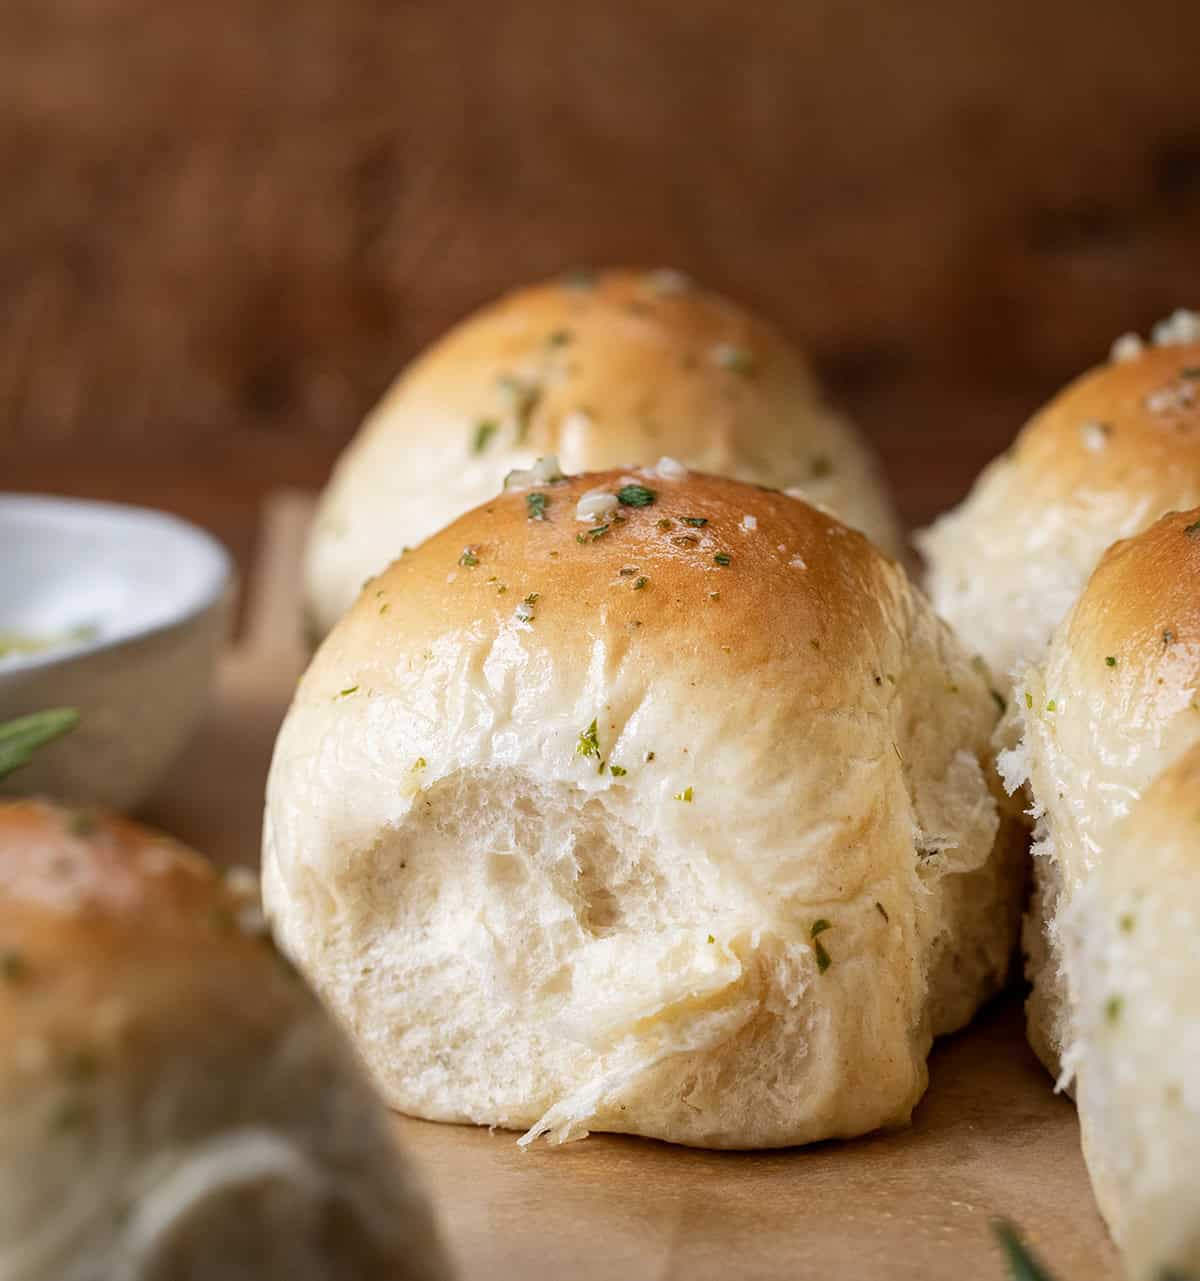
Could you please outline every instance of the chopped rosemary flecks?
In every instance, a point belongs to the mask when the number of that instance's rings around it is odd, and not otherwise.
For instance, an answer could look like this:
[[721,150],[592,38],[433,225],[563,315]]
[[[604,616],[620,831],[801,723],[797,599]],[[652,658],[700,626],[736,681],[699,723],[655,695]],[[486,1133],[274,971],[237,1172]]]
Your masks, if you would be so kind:
[[526,494],[527,515],[529,520],[545,521],[546,517],[545,512],[549,500],[547,495],[537,491],[533,491]]
[[485,451],[491,439],[499,429],[499,425],[494,419],[486,419],[480,421],[476,426],[472,440],[472,453],[478,455]]
[[634,581],[632,585],[633,590],[643,590],[649,583],[649,578],[645,576],[639,576]]
[[673,799],[688,803],[692,802],[694,798],[693,786],[689,785],[680,792],[674,794]]
[[580,732],[576,748],[576,754],[585,757],[593,756],[600,757],[600,747],[598,739],[598,730],[597,721],[595,717],[586,730]]
[[1051,1277],[1029,1251],[1021,1240],[1012,1224],[1002,1220],[995,1220],[992,1225],[992,1229],[1007,1259],[1010,1281],[1054,1281]]
[[731,556],[727,553],[723,553],[719,552],[714,555],[713,559],[715,564],[722,566],[729,566],[731,563]]
[[0,724],[0,779],[31,761],[34,751],[71,730],[79,723],[79,713],[73,708],[58,708],[31,714]]
[[1031,692],[1026,691],[1024,696],[1026,708],[1031,711],[1033,707],[1033,698]]
[[535,618],[534,607],[541,594],[533,591],[527,595],[517,607],[515,613],[519,621],[530,622]]
[[683,524],[696,528],[702,528],[708,523],[707,518],[699,517],[690,517],[686,516],[681,518]]
[[1117,666],[1117,660],[1115,656],[1110,655],[1105,658],[1106,667],[1114,668]]
[[580,290],[589,290],[595,287],[596,281],[596,273],[594,269],[584,266],[575,266],[564,271],[561,277],[562,286],[569,289]]
[[527,437],[533,415],[541,400],[543,390],[538,385],[526,382],[510,374],[504,374],[498,380],[501,387],[510,397],[512,409],[517,425],[516,442],[521,445]]
[[577,542],[582,544],[590,541],[594,542],[609,532],[611,526],[608,524],[603,524],[577,534]]
[[632,577],[638,573],[638,566],[623,566],[618,572],[621,577]]
[[875,904],[875,908],[885,921],[890,923],[890,919],[886,910],[880,902],[876,901]]
[[627,484],[618,489],[616,495],[618,500],[622,505],[636,508],[648,506],[654,503],[656,496],[655,491],[639,484]]
[[347,697],[355,693],[359,690],[360,686],[356,684],[339,691],[338,697],[341,698]]
[[707,943],[711,944],[715,943],[715,936],[710,933],[707,936]]
[[721,344],[714,350],[714,357],[717,364],[721,367],[746,376],[753,372],[755,365],[753,357],[747,350],[728,344]]
[[656,527],[661,531],[665,531],[669,530],[673,527],[673,523],[669,518],[663,517],[656,522]]
[[1046,711],[1052,713],[1057,711],[1057,700],[1053,699],[1047,700]]
[[469,546],[464,548],[457,563],[461,566],[471,568],[477,567],[480,561],[475,548]]
[[612,776],[617,777],[625,776],[627,773],[627,769],[619,765],[609,764],[609,771]]
[[97,818],[93,812],[86,810],[75,810],[70,815],[68,821],[69,830],[72,835],[78,837],[86,837],[93,833],[97,825]]

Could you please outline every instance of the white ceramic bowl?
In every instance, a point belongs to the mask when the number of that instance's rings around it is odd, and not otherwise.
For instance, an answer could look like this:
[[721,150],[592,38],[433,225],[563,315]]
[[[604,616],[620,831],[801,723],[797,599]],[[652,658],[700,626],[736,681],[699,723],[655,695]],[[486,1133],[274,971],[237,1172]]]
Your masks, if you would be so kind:
[[148,509],[54,497],[0,494],[0,721],[50,707],[75,707],[81,715],[77,729],[37,751],[31,764],[13,773],[0,787],[7,794],[42,793],[74,804],[100,804],[128,810],[144,799],[181,748],[202,711],[217,658],[227,634],[232,598],[232,564],[226,550],[207,533],[177,518]]

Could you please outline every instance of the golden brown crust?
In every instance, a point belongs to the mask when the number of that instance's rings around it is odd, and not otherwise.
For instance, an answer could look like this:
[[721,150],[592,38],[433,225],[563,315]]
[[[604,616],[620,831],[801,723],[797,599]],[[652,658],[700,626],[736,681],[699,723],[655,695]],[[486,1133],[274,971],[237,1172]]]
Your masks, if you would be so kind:
[[1099,673],[1106,667],[1112,677],[1126,682],[1135,678],[1161,685],[1169,669],[1191,676],[1200,669],[1200,508],[1187,512],[1171,512],[1136,537],[1113,544],[1098,565],[1071,618],[1067,643],[1077,662],[1090,662]]
[[[862,636],[877,635],[892,593],[888,577],[901,574],[866,538],[804,502],[776,491],[693,472],[673,480],[648,472],[611,471],[574,476],[553,484],[507,492],[455,522],[365,586],[353,611],[331,637],[306,681],[321,678],[329,688],[306,693],[331,697],[370,678],[370,653],[387,634],[383,663],[401,646],[419,647],[431,636],[474,628],[494,635],[521,626],[520,613],[530,613],[531,642],[564,658],[600,634],[624,648],[630,661],[668,649],[683,663],[709,658],[714,680],[727,681],[769,662],[799,661],[832,690],[867,661]],[[591,490],[617,491],[632,481],[655,495],[647,506],[618,506],[612,517],[578,521],[576,504]],[[529,493],[545,495],[545,520],[530,519]],[[392,615],[380,629],[380,612]]]
[[570,473],[652,464],[664,455],[706,472],[803,492],[897,555],[903,542],[875,457],[857,432],[825,404],[806,361],[773,327],[722,297],[665,272],[610,271],[590,277],[582,286],[563,278],[518,290],[469,316],[412,363],[395,382],[340,460],[318,508],[305,567],[310,612],[317,629],[327,631],[346,610],[365,577],[495,493],[507,471],[553,454]]
[[[409,368],[377,412],[378,430],[391,430],[386,405],[419,385],[421,400],[451,406],[472,403],[477,414],[503,423],[516,387],[531,389],[528,400],[517,408],[512,428],[535,453],[568,456],[577,448],[568,437],[571,413],[584,412],[602,428],[607,458],[646,462],[648,443],[663,438],[657,453],[672,453],[681,445],[679,424],[686,424],[692,453],[701,452],[707,469],[741,475],[756,468],[752,430],[760,420],[772,421],[782,404],[804,405],[821,399],[808,364],[774,327],[724,298],[690,283],[666,290],[658,282],[672,277],[669,273],[614,269],[575,284],[569,276],[515,290],[457,325]],[[818,476],[830,462],[818,446],[809,460],[809,472]]]
[[69,811],[38,800],[0,804],[0,1024],[14,1040],[24,1034],[97,1052],[135,1039],[212,1038],[216,1029],[271,1032],[291,1013],[309,1008],[312,1000],[279,959],[261,925],[252,877],[245,887],[221,877],[209,864],[173,840],[125,819],[86,811]]
[[1200,342],[1187,345],[1145,346],[1136,357],[1096,367],[1075,380],[1030,420],[1015,444],[1013,457],[1024,481],[1040,492],[1069,493],[1081,485],[1096,489],[1149,489],[1154,493],[1171,484],[1164,471],[1191,479],[1200,473]]

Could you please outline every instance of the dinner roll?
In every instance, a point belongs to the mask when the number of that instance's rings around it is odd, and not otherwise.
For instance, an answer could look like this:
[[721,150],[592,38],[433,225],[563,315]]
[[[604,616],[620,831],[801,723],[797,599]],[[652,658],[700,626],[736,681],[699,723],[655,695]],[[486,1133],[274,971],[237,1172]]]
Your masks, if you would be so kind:
[[1027,925],[1033,993],[1029,1008],[1031,1041],[1065,1084],[1074,1080],[1086,1156],[1100,1205],[1136,1279],[1200,1273],[1200,1075],[1200,761],[1200,509],[1170,515],[1106,553],[1075,608],[1057,631],[1043,665],[1027,672],[1016,691],[1025,724],[1021,746],[1001,759],[1011,787],[1029,780],[1039,819],[1036,904]]
[[811,500],[830,507],[894,555],[902,544],[895,516],[872,452],[855,430],[825,404],[807,362],[775,329],[731,302],[693,285],[678,272],[576,273],[514,292],[467,318],[403,372],[341,459],[320,504],[307,556],[307,595],[312,630],[322,636],[352,603],[364,581],[401,553],[495,493],[510,470],[529,467],[538,456],[556,454],[568,472],[650,463],[665,453],[698,468],[776,487],[799,486]]
[[204,862],[170,841],[128,821],[60,810],[36,801],[0,805],[0,1276],[7,1281],[313,1281],[447,1277],[429,1211],[389,1139],[386,1116],[320,1006],[263,934],[255,883],[248,873],[221,878]]
[[1030,421],[1009,451],[985,467],[966,500],[916,537],[929,566],[927,585],[933,604],[972,648],[983,655],[999,679],[1009,675],[1020,660],[1039,658],[1054,628],[1074,602],[1105,549],[1116,540],[1134,535],[1167,511],[1200,504],[1200,317],[1183,311],[1156,329],[1152,346],[1129,334],[1114,345],[1112,361],[1073,382]]
[[268,789],[263,897],[284,945],[347,1027],[392,1105],[427,1118],[521,1128],[562,1141],[598,1128],[717,1148],[789,1145],[904,1123],[924,1089],[931,1036],[960,1027],[1003,978],[1015,932],[1023,846],[989,786],[989,740],[999,712],[986,678],[897,567],[864,537],[796,498],[663,462],[653,471],[598,473],[513,489],[466,515],[371,582],[322,647],[300,685],[277,743]]

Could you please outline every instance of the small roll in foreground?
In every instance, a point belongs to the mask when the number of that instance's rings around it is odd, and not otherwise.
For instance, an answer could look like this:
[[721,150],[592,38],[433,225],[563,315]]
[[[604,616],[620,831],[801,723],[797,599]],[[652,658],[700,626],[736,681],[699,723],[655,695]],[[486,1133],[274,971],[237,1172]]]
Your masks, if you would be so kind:
[[985,677],[896,566],[848,527],[795,498],[661,463],[657,470],[556,479],[545,470],[461,519],[375,579],[324,644],[300,686],[277,744],[269,785],[263,897],[283,944],[343,1021],[392,1105],[423,1117],[526,1129],[561,1141],[597,1128],[713,1147],[774,1147],[904,1124],[924,1089],[931,1037],[961,1027],[1003,978],[1015,933],[1023,850],[1019,829],[990,791],[990,737],[999,713]]
[[872,452],[854,428],[825,404],[807,362],[775,329],[736,305],[671,271],[577,273],[514,292],[464,320],[404,371],[344,454],[322,498],[309,548],[306,574],[310,620],[322,636],[354,601],[366,577],[380,572],[401,553],[498,491],[506,474],[553,453],[568,472],[647,464],[665,454],[703,470],[780,488],[797,487],[896,554],[902,544],[892,505]]
[[916,537],[928,563],[928,591],[936,609],[1005,682],[1021,662],[1039,660],[1054,629],[1074,603],[1106,548],[1117,540],[1135,535],[1166,512],[1200,504],[1200,316],[1182,311],[1156,328],[1151,346],[1129,334],[1114,345],[1111,362],[1080,377],[1042,409],[1021,432],[1012,448],[985,468],[965,501]]
[[1029,1038],[1047,1065],[1075,1088],[1087,1162],[1098,1200],[1135,1281],[1200,1275],[1200,1013],[1200,560],[1199,510],[1167,516],[1136,538],[1116,545],[1104,556],[1077,605],[1056,633],[1044,663],[1026,673],[1016,692],[1025,727],[1021,746],[1001,759],[1012,787],[1028,780],[1039,819],[1034,908],[1025,930],[1033,993],[1029,1003]]
[[388,1137],[386,1116],[326,1015],[263,934],[253,877],[222,881],[196,856],[134,824],[23,802],[0,806],[0,1275],[8,1281],[327,1281],[438,1281],[449,1276],[428,1210]]

